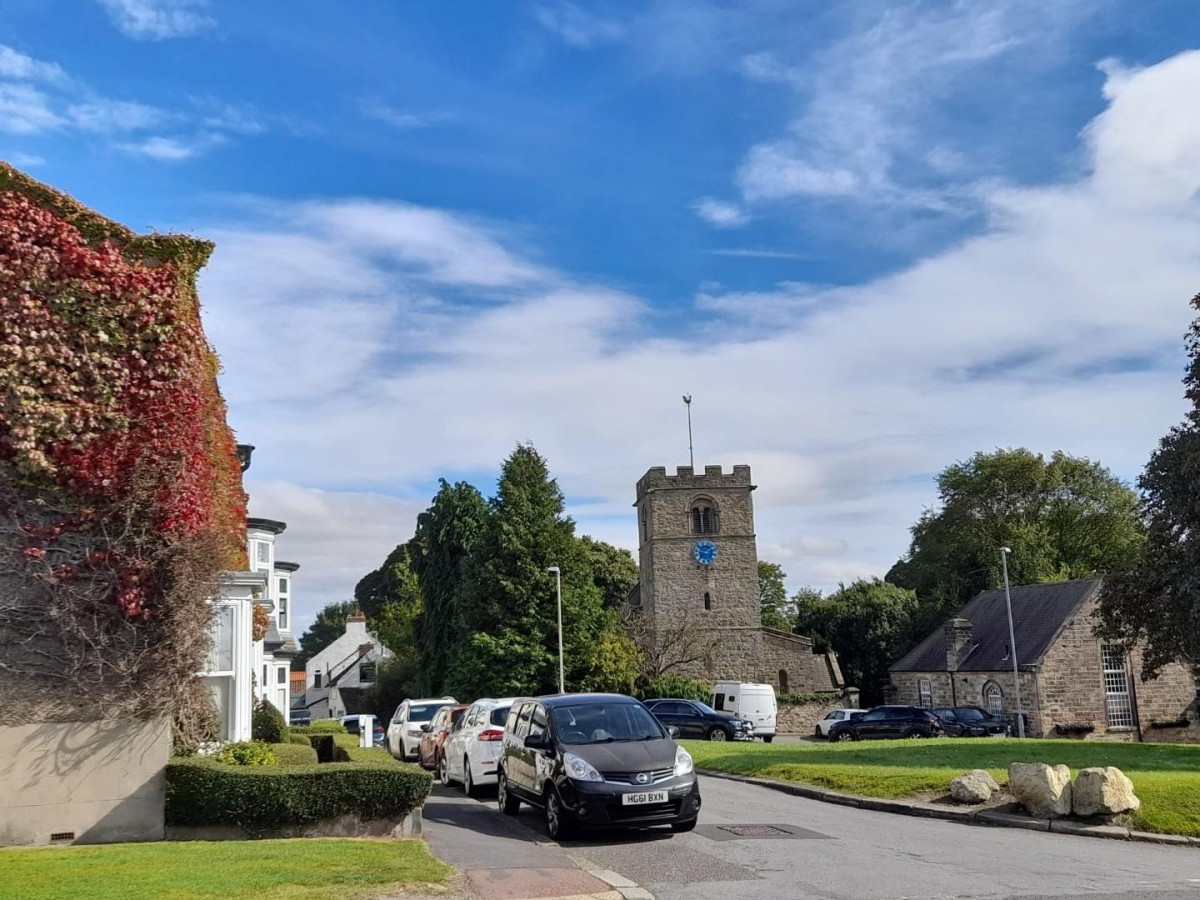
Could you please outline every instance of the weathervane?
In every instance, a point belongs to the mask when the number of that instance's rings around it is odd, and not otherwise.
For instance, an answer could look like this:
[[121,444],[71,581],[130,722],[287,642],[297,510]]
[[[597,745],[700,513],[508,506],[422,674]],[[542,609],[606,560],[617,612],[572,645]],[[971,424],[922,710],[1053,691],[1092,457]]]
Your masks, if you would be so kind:
[[694,470],[694,456],[693,451],[692,428],[690,409],[693,397],[689,394],[684,394],[682,399],[687,408],[688,429],[689,443],[689,464]]

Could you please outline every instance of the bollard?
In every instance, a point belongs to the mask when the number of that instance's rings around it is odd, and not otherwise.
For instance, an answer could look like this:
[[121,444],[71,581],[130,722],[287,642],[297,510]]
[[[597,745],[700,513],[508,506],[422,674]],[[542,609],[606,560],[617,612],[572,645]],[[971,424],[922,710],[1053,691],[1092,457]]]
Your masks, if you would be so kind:
[[371,748],[373,745],[373,715],[367,714],[358,716],[359,732],[359,748]]

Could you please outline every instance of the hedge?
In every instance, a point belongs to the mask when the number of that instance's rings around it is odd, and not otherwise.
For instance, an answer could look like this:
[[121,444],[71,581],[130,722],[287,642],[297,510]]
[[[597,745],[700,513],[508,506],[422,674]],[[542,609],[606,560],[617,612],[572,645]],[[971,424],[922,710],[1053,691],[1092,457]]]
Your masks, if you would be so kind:
[[308,735],[290,733],[286,736],[287,738],[286,743],[300,745],[306,747],[311,747],[312,745]]
[[312,765],[318,763],[318,753],[306,740],[304,747],[294,743],[278,743],[269,745],[274,754],[277,764],[290,766],[295,765]]
[[351,762],[334,765],[231,767],[206,759],[177,759],[167,764],[166,823],[173,826],[240,826],[250,833],[267,832],[277,828],[305,824],[340,815],[356,814],[363,819],[399,819],[421,805],[431,790],[432,776],[418,767]]
[[313,721],[308,725],[295,725],[289,726],[290,732],[296,734],[323,734],[348,733],[346,727],[337,719],[318,719]]

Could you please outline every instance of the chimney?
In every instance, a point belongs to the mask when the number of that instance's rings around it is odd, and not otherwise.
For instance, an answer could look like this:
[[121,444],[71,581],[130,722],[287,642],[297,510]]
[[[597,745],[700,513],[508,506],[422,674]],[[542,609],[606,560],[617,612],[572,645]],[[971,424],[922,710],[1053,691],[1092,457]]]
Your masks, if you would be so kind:
[[947,621],[943,626],[944,643],[946,656],[946,669],[950,672],[957,672],[960,665],[973,649],[974,637],[973,626],[971,622],[964,618],[955,617]]
[[345,634],[356,638],[358,645],[369,643],[366,624],[366,617],[359,609],[355,609],[346,619],[345,630]]

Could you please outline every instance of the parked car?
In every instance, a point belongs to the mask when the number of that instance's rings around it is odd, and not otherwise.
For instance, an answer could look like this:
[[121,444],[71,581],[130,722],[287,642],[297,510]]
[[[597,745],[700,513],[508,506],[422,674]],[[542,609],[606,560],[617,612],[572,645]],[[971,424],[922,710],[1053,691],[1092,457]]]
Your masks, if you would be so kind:
[[478,786],[495,783],[497,768],[505,726],[514,698],[476,700],[460,718],[446,739],[439,776],[443,784],[460,783],[468,796],[474,796]]
[[389,753],[402,760],[410,760],[416,757],[418,744],[423,733],[421,726],[430,722],[439,709],[445,706],[456,705],[457,701],[452,697],[405,700],[396,710],[386,730],[386,742]]
[[504,814],[515,815],[523,801],[544,811],[548,834],[555,840],[568,837],[576,827],[599,828],[667,825],[679,833],[694,829],[702,802],[691,754],[677,745],[666,727],[641,703],[629,696],[610,694],[565,694],[517,701],[510,711],[503,742],[498,777],[498,806]]
[[[341,717],[340,721],[348,733],[356,736],[360,734],[360,730],[359,715],[355,714]],[[373,718],[372,729],[373,733],[372,738],[373,745],[382,747],[386,739],[386,731],[379,719]]]
[[945,735],[959,737],[1006,737],[1009,733],[1009,724],[1004,720],[991,715],[980,707],[970,706],[934,709],[933,713],[941,720]]
[[834,741],[850,741],[868,739],[934,737],[943,734],[941,721],[931,710],[911,706],[889,705],[877,707],[856,718],[834,724],[829,731],[829,740]]
[[832,710],[816,723],[815,730],[816,737],[828,737],[833,726],[839,722],[849,721],[865,714],[867,710],[843,708]]
[[418,762],[424,768],[436,771],[441,764],[445,742],[452,727],[468,707],[463,705],[441,707],[427,726],[422,726],[423,732],[418,745]]
[[717,681],[708,704],[718,712],[727,714],[750,720],[754,726],[754,737],[761,737],[767,744],[772,741],[776,732],[777,720],[777,703],[773,687],[768,684],[746,683],[730,681]]
[[677,728],[679,737],[687,739],[700,739],[713,741],[738,740],[751,740],[754,736],[754,724],[747,719],[735,716],[722,715],[703,702],[674,698],[661,698],[643,701],[647,707],[663,725]]
[[291,707],[289,715],[289,724],[294,725],[307,725],[311,724],[311,714],[308,708],[301,705]]

